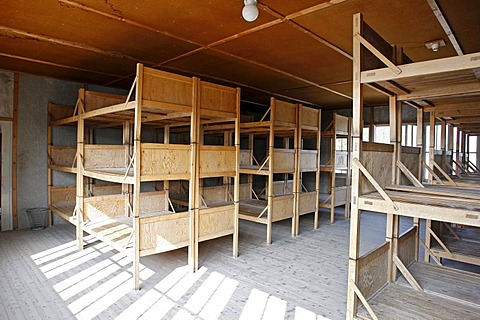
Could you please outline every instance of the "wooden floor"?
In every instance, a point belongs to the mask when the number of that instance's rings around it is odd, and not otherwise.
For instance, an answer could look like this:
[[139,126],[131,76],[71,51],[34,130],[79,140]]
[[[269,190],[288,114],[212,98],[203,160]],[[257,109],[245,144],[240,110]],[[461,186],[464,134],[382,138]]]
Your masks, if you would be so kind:
[[[133,284],[130,259],[107,246],[86,236],[87,246],[82,252],[76,250],[73,225],[68,224],[58,225],[39,231],[20,231],[0,233],[0,319],[195,319],[293,319],[298,320],[345,319],[349,226],[349,221],[342,220],[343,208],[339,208],[339,219],[333,226],[329,222],[329,213],[322,211],[319,230],[312,230],[312,216],[306,215],[301,217],[301,234],[295,238],[290,237],[291,228],[290,221],[276,222],[273,227],[273,245],[265,245],[265,225],[243,221],[240,225],[240,256],[235,259],[231,257],[232,243],[231,236],[200,243],[200,270],[194,274],[189,274],[186,269],[187,259],[186,249],[142,258],[141,291],[132,291]],[[385,215],[367,213],[362,215],[362,253],[366,252],[384,241]],[[402,220],[401,229],[408,228],[408,220]]]

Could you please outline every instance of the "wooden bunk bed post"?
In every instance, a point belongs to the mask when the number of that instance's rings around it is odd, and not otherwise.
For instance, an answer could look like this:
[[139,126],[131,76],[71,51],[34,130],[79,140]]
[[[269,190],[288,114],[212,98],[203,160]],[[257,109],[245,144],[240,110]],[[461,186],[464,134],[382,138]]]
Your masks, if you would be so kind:
[[[301,117],[302,109],[301,105],[296,104],[296,126],[294,136],[294,145],[295,159],[294,163],[295,171],[293,185],[294,202],[292,228],[292,236],[297,236],[299,232],[299,217],[300,215],[299,208],[301,185],[301,170],[300,166],[301,156],[302,134],[302,130]],[[288,148],[288,144],[284,147]]]
[[191,271],[196,272],[198,265],[198,212],[200,202],[198,182],[199,174],[198,157],[199,149],[198,151],[199,119],[199,112],[198,108],[199,102],[199,79],[194,76],[193,81],[192,108],[192,112],[190,134],[191,156],[191,170],[189,186],[189,231],[190,229],[188,256],[188,264]]
[[[50,123],[52,119],[52,106],[50,102],[48,105],[48,114],[47,137],[47,157],[49,157],[51,153],[52,143],[52,128],[50,124]],[[50,163],[50,159],[48,159],[47,166],[47,204],[51,204],[52,199],[51,195],[52,183],[52,170],[48,164]],[[48,226],[52,226],[53,224],[53,213],[50,209],[48,212]]]
[[[347,319],[353,319],[357,312],[358,306],[358,298],[355,291],[356,286],[358,282],[358,267],[360,236],[360,212],[359,208],[360,182],[360,170],[358,166],[354,165],[352,169],[352,189],[351,212],[350,228],[349,257],[348,277],[347,298],[347,308],[346,315]],[[352,157],[360,160],[362,144],[362,128],[361,128],[363,113],[363,88],[360,81],[361,67],[361,44],[355,34],[362,34],[362,27],[363,19],[361,14],[358,13],[353,16],[353,108],[353,130],[352,134],[353,146],[353,152]]]
[[417,140],[416,144],[419,149],[419,160],[418,175],[418,179],[421,183],[423,180],[422,162],[424,155],[424,145],[423,141],[424,137],[424,116],[423,109],[418,107],[417,112]]
[[[429,154],[430,166],[432,166],[432,162],[434,161],[435,151],[435,113],[434,111],[430,111],[430,135],[428,145],[429,150]],[[432,172],[429,172],[428,179],[428,183],[432,185],[434,177]]]
[[[169,180],[165,180],[164,182],[163,180],[163,188],[165,192],[165,208],[169,208],[170,204],[169,202],[170,196],[170,182]],[[168,125],[167,124],[164,128],[164,139],[163,143],[165,144],[169,144],[170,142],[170,126]]]
[[[344,215],[345,219],[349,219],[350,213],[350,204],[351,182],[350,184],[351,176],[351,168],[352,134],[352,120],[353,119],[349,118],[348,123],[347,146],[347,158],[346,156],[347,162],[346,184],[345,205],[345,210]],[[362,136],[363,134],[363,127],[362,129]],[[373,107],[371,110],[373,111]]]
[[236,111],[235,126],[234,141],[236,156],[235,154],[235,158],[236,164],[235,165],[236,171],[234,179],[234,223],[233,246],[233,256],[238,257],[239,226],[239,212],[240,190],[240,90],[238,87],[236,90]]
[[440,164],[442,169],[445,170],[446,170],[446,126],[446,120],[442,120],[441,123],[441,141],[440,145],[441,151],[441,162]]
[[[321,110],[319,110],[318,121],[318,126],[316,146],[317,151],[316,160],[317,169],[315,175],[316,182],[315,183],[316,198],[314,199],[319,199],[320,193],[320,163],[321,141]],[[314,230],[318,228],[319,220],[319,202],[315,200],[314,226]],[[347,199],[347,204],[349,201],[349,199]],[[347,157],[350,161],[349,157]]]
[[273,202],[273,187],[274,157],[273,155],[274,151],[274,126],[275,120],[276,100],[272,96],[271,100],[270,115],[270,122],[268,142],[268,152],[269,158],[268,163],[269,169],[267,191],[267,244],[272,244],[272,234]]
[[[123,126],[123,145],[126,146],[125,151],[125,167],[126,169],[129,165],[130,160],[133,155],[132,149],[133,147],[131,132],[131,126],[129,121],[124,121]],[[130,184],[122,183],[122,192],[125,197],[125,211],[128,215],[131,214],[130,209],[130,204],[133,201],[132,196],[132,187]]]
[[83,117],[85,97],[85,89],[79,89],[79,95],[77,104],[78,108],[77,112],[78,116],[77,131],[77,151],[76,158],[77,164],[76,187],[76,206],[75,210],[76,214],[76,231],[77,245],[79,250],[83,250],[84,243],[83,242],[83,229],[84,199],[84,178],[83,173],[84,151],[84,121]]
[[335,199],[336,197],[334,189],[335,189],[336,175],[336,170],[335,170],[337,158],[336,160],[336,148],[337,132],[336,127],[337,129],[337,116],[336,112],[333,116],[333,126],[334,130],[333,133],[333,137],[331,141],[331,150],[330,152],[331,156],[330,160],[332,163],[332,174],[330,175],[331,205],[330,217],[330,221],[333,225],[335,218]]
[[143,64],[137,64],[137,77],[135,98],[137,102],[135,105],[134,132],[134,155],[133,153],[134,161],[134,175],[133,198],[133,232],[134,236],[133,259],[134,285],[135,291],[140,289],[139,283],[140,283],[139,275],[140,269],[140,195],[141,173],[141,129],[143,90]]

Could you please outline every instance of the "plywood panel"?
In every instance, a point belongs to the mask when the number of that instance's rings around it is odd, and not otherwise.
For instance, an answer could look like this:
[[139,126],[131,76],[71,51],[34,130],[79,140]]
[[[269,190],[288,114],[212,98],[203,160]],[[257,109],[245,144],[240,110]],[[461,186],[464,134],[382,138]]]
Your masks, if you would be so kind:
[[[404,151],[402,147],[401,161],[409,170],[412,173],[417,177],[418,173],[420,157],[418,153],[404,153]],[[400,183],[408,185],[412,183],[402,174],[401,177]]]
[[231,117],[235,117],[236,113],[236,89],[229,87],[206,82],[201,81],[200,90],[200,108],[204,110],[226,112],[231,113]]
[[293,212],[294,208],[293,207],[294,195],[292,194],[293,195],[288,195],[276,197],[273,198],[272,211],[273,213],[272,222],[274,222],[282,220],[293,217]]
[[202,194],[203,198],[207,204],[212,204],[220,202],[224,202],[229,201],[233,199],[233,186],[227,185],[223,185],[221,186],[205,187],[201,187],[200,190],[201,195]]
[[48,153],[49,159],[49,165],[66,166],[73,166],[77,148],[72,146],[49,146],[49,155]]
[[273,184],[273,194],[276,195],[290,194],[293,193],[293,181],[291,180],[283,180],[281,181],[274,181]]
[[188,175],[190,171],[191,151],[190,146],[186,145],[158,144],[150,143],[142,143],[141,150],[142,154],[141,161],[141,176],[153,176],[158,175],[175,177],[181,175]]
[[55,205],[74,204],[76,200],[76,187],[74,186],[50,186],[49,190],[50,194],[50,203]]
[[243,183],[239,185],[239,199],[250,199],[252,196],[252,184],[250,183]]
[[412,227],[407,231],[400,236],[398,242],[398,251],[397,255],[403,263],[407,267],[415,261],[415,256],[417,241],[416,243],[417,227]]
[[236,170],[236,148],[228,146],[210,146],[200,145],[200,176],[202,177],[215,175],[218,176],[222,175],[222,172],[225,175],[234,175]]
[[101,108],[118,104],[126,102],[126,97],[124,96],[112,94],[96,92],[87,90],[85,93],[85,103],[84,108],[86,112],[94,110]]
[[349,124],[348,117],[337,114],[335,114],[335,130],[337,134],[340,134],[347,135],[349,130]]
[[128,161],[125,156],[126,156],[128,150],[128,146],[118,145],[91,145],[87,144],[84,148],[84,168],[88,170],[89,169],[102,168],[125,168]]
[[315,212],[316,208],[317,197],[317,193],[315,192],[307,192],[303,193],[299,193],[299,213],[300,215],[309,213],[314,212]]
[[252,165],[252,158],[253,150],[247,149],[241,149],[240,152],[240,165]]
[[74,114],[74,107],[68,106],[58,105],[50,103],[49,106],[49,121],[53,121],[66,118],[68,117],[72,117]]
[[140,214],[148,214],[153,212],[157,212],[166,210],[169,208],[165,208],[165,191],[158,191],[154,192],[140,192]]
[[[370,143],[364,143],[364,151],[362,154],[361,162],[379,184],[382,188],[392,184],[392,169],[393,145]],[[362,174],[361,189],[361,194],[367,193],[375,191],[374,188]]]
[[164,252],[187,246],[189,238],[189,223],[188,212],[171,214],[150,218],[140,218],[140,247],[141,255]]
[[296,124],[296,109],[297,105],[283,101],[277,100],[275,100],[274,113],[275,111],[275,122],[291,124],[293,125]]
[[307,107],[303,106],[300,106],[301,110],[301,125],[304,125],[318,128],[320,130],[319,116],[320,110]]
[[93,184],[92,187],[92,196],[110,195],[114,194],[118,194],[122,193],[122,186],[119,184]]
[[388,268],[388,264],[389,242],[385,242],[382,246],[362,256],[358,261],[359,274],[358,277],[358,287],[367,300],[370,297],[387,283]]
[[309,171],[316,171],[317,169],[317,151],[315,150],[301,150],[300,161],[300,171],[304,172]]
[[199,217],[199,240],[202,241],[211,239],[227,235],[233,233],[234,223],[234,205],[229,205],[216,208],[201,209]]
[[149,68],[144,68],[143,83],[143,99],[166,103],[177,104],[187,106],[191,106],[192,102],[192,91],[193,85],[192,78],[182,76]]
[[108,217],[119,217],[126,216],[125,207],[125,202],[126,200],[125,195],[116,195],[96,196],[92,197],[84,198],[84,213],[85,217],[89,220],[93,220],[100,219]]
[[274,172],[282,173],[283,172],[293,172],[294,170],[294,166],[295,162],[294,158],[294,150],[288,149],[274,149],[273,152],[274,162],[274,166],[273,168]]

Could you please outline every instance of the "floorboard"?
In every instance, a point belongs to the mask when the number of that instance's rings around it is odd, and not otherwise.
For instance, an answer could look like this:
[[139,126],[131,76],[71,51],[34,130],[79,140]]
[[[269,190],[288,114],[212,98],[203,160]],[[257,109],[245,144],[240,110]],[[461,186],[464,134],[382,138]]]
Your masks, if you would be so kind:
[[[266,226],[248,221],[240,221],[239,258],[232,258],[232,240],[231,236],[200,243],[200,270],[194,274],[187,273],[187,250],[183,249],[141,258],[141,291],[132,291],[133,282],[130,258],[85,234],[86,247],[82,252],[76,250],[74,225],[64,223],[38,231],[26,230],[0,233],[0,319],[228,319],[293,319],[298,320],[345,319],[349,226],[349,221],[343,219],[343,208],[339,207],[337,223],[329,224],[329,210],[321,211],[319,228],[314,231],[312,215],[308,214],[300,217],[300,235],[292,239],[290,219],[273,224],[273,245],[265,244]],[[382,243],[385,238],[385,214],[362,213],[361,253],[365,253]],[[401,219],[401,230],[408,228],[411,220]]]

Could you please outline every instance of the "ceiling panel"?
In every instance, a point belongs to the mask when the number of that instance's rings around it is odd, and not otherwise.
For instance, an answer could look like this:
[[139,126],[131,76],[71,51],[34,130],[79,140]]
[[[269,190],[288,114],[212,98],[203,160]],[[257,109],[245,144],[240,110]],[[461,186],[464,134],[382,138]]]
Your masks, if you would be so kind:
[[349,80],[352,76],[352,62],[347,58],[302,32],[294,28],[287,24],[280,24],[240,38],[217,47],[219,49],[234,54],[243,58],[253,60],[272,67],[314,82],[318,84]]
[[425,47],[424,42],[441,38],[448,40],[426,0],[393,1],[373,0],[353,0],[336,5],[294,20],[346,51],[352,54],[352,46],[353,14],[361,11],[366,22],[389,43],[403,47],[407,55],[415,61],[421,61],[455,55],[455,51],[450,43],[435,53]]
[[129,1],[119,0],[101,1],[93,0],[83,0],[82,3],[97,10],[124,17],[149,26],[195,42],[205,45],[241,32],[258,25],[274,20],[272,16],[266,13],[262,13],[255,22],[250,23],[245,21],[242,17],[241,12],[244,5],[242,0],[229,1],[221,0],[200,1],[156,0]]

